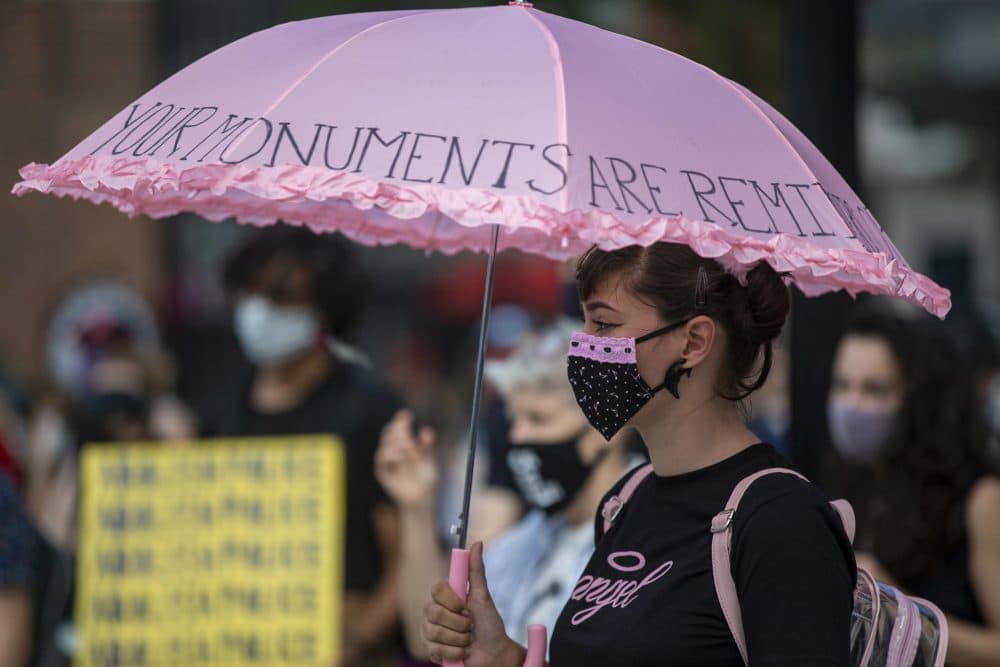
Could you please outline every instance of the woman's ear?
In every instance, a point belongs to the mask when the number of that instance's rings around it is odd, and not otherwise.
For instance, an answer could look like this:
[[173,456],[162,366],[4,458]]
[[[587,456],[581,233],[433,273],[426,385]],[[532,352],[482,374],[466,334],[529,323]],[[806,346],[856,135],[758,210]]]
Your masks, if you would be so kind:
[[687,362],[684,367],[692,368],[698,365],[709,356],[714,347],[718,333],[718,324],[711,318],[704,315],[695,317],[687,323],[683,330],[686,336],[686,340],[682,355]]

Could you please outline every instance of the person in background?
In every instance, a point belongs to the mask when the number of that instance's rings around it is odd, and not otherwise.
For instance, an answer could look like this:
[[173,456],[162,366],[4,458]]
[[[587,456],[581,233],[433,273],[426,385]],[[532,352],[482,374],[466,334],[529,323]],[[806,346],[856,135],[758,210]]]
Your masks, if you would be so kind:
[[69,428],[78,432],[80,442],[153,440],[162,441],[183,441],[195,437],[199,428],[192,412],[173,393],[174,377],[173,364],[163,344],[154,312],[144,298],[128,285],[112,279],[98,279],[78,285],[59,303],[47,325],[46,338],[48,368],[54,391],[42,397],[42,407],[56,407],[65,413]]
[[388,650],[383,644],[394,635],[397,624],[397,513],[380,490],[373,473],[374,455],[381,429],[401,406],[397,397],[342,340],[357,323],[365,298],[366,281],[351,245],[339,236],[317,235],[304,229],[285,227],[261,230],[233,252],[224,268],[224,281],[235,302],[234,326],[237,339],[252,367],[247,377],[236,384],[222,427],[222,436],[259,436],[330,433],[340,438],[346,447],[347,475],[347,519],[346,528],[344,665],[361,664]]
[[196,437],[198,426],[192,412],[172,393],[171,363],[162,345],[152,309],[134,289],[116,280],[102,279],[79,284],[55,308],[46,328],[48,372],[52,383],[36,400],[22,450],[26,510],[34,528],[33,570],[34,634],[31,663],[35,667],[59,667],[69,664],[77,648],[73,620],[75,588],[80,449],[87,445],[149,441],[186,441]]
[[[527,626],[540,623],[551,629],[593,550],[593,519],[600,500],[610,486],[625,473],[628,462],[624,435],[607,442],[590,426],[576,404],[567,376],[565,351],[578,322],[564,320],[524,336],[508,358],[486,362],[485,377],[499,391],[508,409],[510,446],[504,462],[529,509],[524,518],[489,541],[484,555],[494,583],[494,600],[510,636],[525,642]],[[428,584],[441,578],[448,566],[439,541],[434,503],[438,484],[438,471],[435,460],[436,432],[425,426],[414,433],[412,415],[404,411],[397,415],[384,432],[376,459],[377,479],[400,508],[402,532],[402,617],[410,651],[416,656],[427,657],[420,631]],[[476,513],[470,526],[475,527]]]
[[988,452],[989,430],[970,370],[962,364],[956,346],[941,324],[921,315],[903,316],[876,301],[854,313],[836,350],[829,401],[829,426],[836,451],[852,468],[849,476],[863,479],[862,488],[851,499],[858,514],[858,562],[881,580],[937,604],[948,616],[950,627],[948,664],[957,667],[1000,666],[1000,478]]
[[[55,389],[42,395],[32,417],[26,456],[26,490],[31,516],[47,540],[56,547],[71,550],[75,548],[75,517],[77,461],[80,448],[89,444],[157,441],[182,442],[196,438],[198,425],[191,410],[171,393],[171,375],[166,355],[157,343],[145,342],[137,315],[116,304],[118,288],[103,287],[99,293],[109,301],[93,296],[94,286],[84,286],[66,300],[69,305],[59,309],[50,328],[50,346],[57,349],[50,357]],[[66,327],[74,332],[69,338],[52,333]],[[80,293],[89,294],[87,308],[80,308]],[[59,367],[73,367],[72,382]]]
[[[401,392],[414,421],[434,429],[437,441],[443,445],[435,450],[441,481],[437,500],[439,519],[443,526],[453,522],[460,512],[468,439],[468,397],[471,390],[469,355],[475,354],[462,346],[464,363],[451,358],[445,363],[444,357],[458,356],[454,343],[449,350],[440,349],[446,339],[432,328],[417,322],[391,355],[385,372],[391,384]],[[487,541],[517,522],[524,513],[524,504],[506,466],[508,419],[492,385],[484,387],[479,431],[476,473],[474,480],[476,498],[472,523],[474,539]],[[505,356],[487,345],[487,359]],[[468,326],[465,331],[475,334],[474,327]],[[495,321],[491,316],[491,330]],[[507,347],[517,344],[515,339]]]
[[33,614],[32,594],[34,587],[35,575],[33,564],[34,534],[13,481],[6,474],[0,474],[0,665],[7,667],[26,667],[32,650]]

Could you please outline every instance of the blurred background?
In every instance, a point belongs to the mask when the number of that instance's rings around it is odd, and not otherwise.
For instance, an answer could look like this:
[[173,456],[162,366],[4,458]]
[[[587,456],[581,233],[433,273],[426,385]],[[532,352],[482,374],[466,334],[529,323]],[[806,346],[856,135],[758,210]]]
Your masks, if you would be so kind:
[[[856,188],[913,266],[952,290],[956,315],[978,311],[987,330],[1000,328],[1000,264],[990,259],[1000,248],[1000,116],[995,111],[1000,92],[1000,4],[986,0],[871,0],[859,2],[552,0],[542,8],[634,36],[691,57],[750,87],[790,117],[827,155]],[[209,224],[183,217],[167,224],[125,218],[109,209],[34,196],[0,199],[0,262],[9,277],[0,283],[4,324],[0,330],[0,369],[20,411],[50,381],[53,313],[76,287],[102,278],[120,281],[146,300],[162,332],[162,346],[171,358],[177,393],[210,425],[217,407],[206,379],[239,363],[220,277],[221,258],[249,231],[231,223]],[[18,167],[33,160],[50,162],[147,88],[197,58],[241,36],[285,20],[375,8],[368,2],[313,0],[10,0],[2,5],[0,85],[5,100],[2,169],[13,183]],[[474,257],[447,258],[401,249],[363,251],[374,286],[358,342],[380,367],[399,362],[417,345],[437,347],[432,364],[447,366],[470,357],[455,341],[467,341],[476,312],[477,286],[463,278],[480,270]],[[843,300],[801,304],[801,339],[829,339]],[[564,306],[553,271],[552,294],[525,305],[516,285],[497,297],[537,311],[558,311]],[[815,425],[803,423],[803,461],[824,447]],[[795,394],[809,404],[827,381],[815,372]],[[462,6],[464,2],[386,2],[379,9]],[[805,354],[816,369],[827,366],[815,344]],[[464,289],[460,300],[434,298],[435,290]],[[516,313],[496,326],[517,327]],[[790,340],[793,378],[798,347]],[[456,279],[455,264],[468,273]]]
[[[815,142],[859,193],[914,268],[951,290],[955,306],[947,322],[962,353],[989,379],[999,362],[994,337],[1000,333],[1000,36],[1000,1],[974,0],[538,0],[536,7],[643,39],[690,57],[749,87],[782,111]],[[39,452],[31,450],[48,410],[63,412],[79,393],[80,368],[118,339],[128,339],[128,364],[108,370],[111,386],[135,382],[154,399],[158,422],[143,434],[169,439],[223,434],[226,406],[217,379],[240,375],[247,367],[232,329],[232,306],[222,281],[224,258],[252,232],[231,222],[212,224],[186,215],[170,221],[128,219],[110,209],[33,195],[0,197],[0,447],[5,469],[24,486]],[[305,0],[5,0],[0,6],[1,172],[12,185],[20,165],[51,161],[162,78],[234,39],[280,22],[342,12],[476,5],[472,2]],[[445,257],[397,247],[359,250],[370,284],[363,318],[347,342],[361,351],[406,403],[444,430],[460,432],[467,407],[484,263],[480,256]],[[836,295],[807,301],[797,297],[774,377],[755,404],[756,425],[810,476],[823,480],[833,454],[825,415],[834,347],[852,300]],[[576,309],[571,267],[510,253],[500,261],[490,345],[500,355],[535,323]],[[32,516],[51,515],[55,484],[26,500]],[[53,540],[72,543],[65,525],[49,529]]]

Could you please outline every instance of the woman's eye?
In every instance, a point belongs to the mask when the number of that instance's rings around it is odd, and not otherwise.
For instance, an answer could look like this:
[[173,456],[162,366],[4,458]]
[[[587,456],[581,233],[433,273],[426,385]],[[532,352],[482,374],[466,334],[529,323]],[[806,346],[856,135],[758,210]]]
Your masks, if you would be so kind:
[[594,322],[597,332],[599,333],[606,330],[611,329],[619,325],[617,325],[595,320]]

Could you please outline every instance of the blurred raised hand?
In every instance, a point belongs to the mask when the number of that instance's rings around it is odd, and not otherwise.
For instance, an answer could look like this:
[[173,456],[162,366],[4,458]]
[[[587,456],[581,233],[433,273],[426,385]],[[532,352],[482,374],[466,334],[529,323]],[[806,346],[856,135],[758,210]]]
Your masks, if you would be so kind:
[[434,452],[437,441],[437,435],[434,429],[428,426],[415,427],[415,418],[410,410],[399,410],[383,429],[375,459],[375,469],[376,477],[390,498],[402,508],[425,506],[433,502],[437,489],[439,477]]

